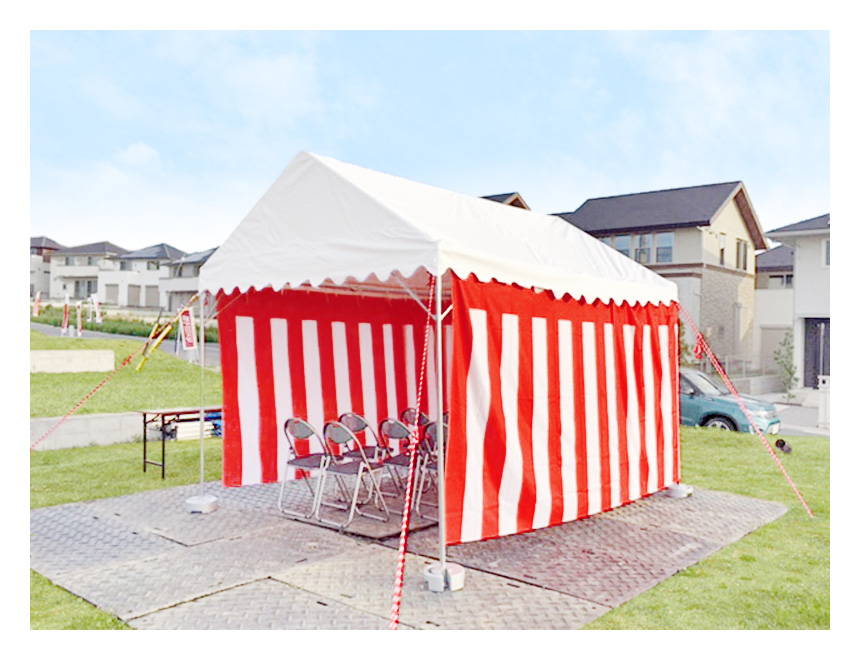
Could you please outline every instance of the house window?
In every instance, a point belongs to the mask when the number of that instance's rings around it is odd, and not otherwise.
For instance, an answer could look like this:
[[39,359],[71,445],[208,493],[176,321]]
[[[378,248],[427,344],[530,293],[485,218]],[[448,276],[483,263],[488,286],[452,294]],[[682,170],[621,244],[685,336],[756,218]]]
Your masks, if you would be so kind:
[[612,236],[610,235],[608,236],[600,237],[599,240],[605,244],[611,247],[612,245]]
[[631,241],[630,235],[620,235],[615,237],[615,249],[625,256],[630,257]]
[[639,263],[644,264],[650,263],[651,257],[650,258],[651,244],[651,234],[639,234],[636,238],[635,260]]
[[769,278],[768,288],[771,289],[793,288],[793,275],[789,274],[785,275],[770,275]]
[[93,266],[97,265],[97,257],[92,256],[88,256],[90,257],[87,257],[87,265],[89,266]]
[[741,270],[747,270],[747,248],[748,246],[746,242],[738,238],[737,242],[736,263],[736,267]]
[[724,233],[719,234],[719,265],[725,266],[726,237]]
[[157,261],[148,261],[147,264],[147,270],[152,271],[158,270],[159,269],[159,265]]
[[663,232],[656,235],[656,263],[671,263],[673,259],[674,232]]
[[127,271],[131,270],[130,266],[130,262],[126,261],[120,261],[120,270],[123,271]]

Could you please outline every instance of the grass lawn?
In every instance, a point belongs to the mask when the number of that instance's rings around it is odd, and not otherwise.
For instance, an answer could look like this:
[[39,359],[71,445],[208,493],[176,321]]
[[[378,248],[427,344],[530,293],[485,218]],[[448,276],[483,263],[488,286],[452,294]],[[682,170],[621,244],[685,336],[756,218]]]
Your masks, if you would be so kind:
[[691,485],[785,503],[789,509],[785,515],[592,622],[585,629],[830,629],[830,464],[829,437],[784,436],[794,450],[790,455],[779,455],[787,471],[816,516],[810,518],[772,458],[756,436],[682,427],[682,482]]
[[[199,365],[189,363],[157,349],[139,372],[135,370],[141,358],[137,356],[86,402],[75,414],[110,413],[183,406],[199,407],[201,400],[201,373]],[[30,375],[30,417],[59,417],[65,415],[110,374],[104,373],[85,373],[53,374],[38,373]],[[54,337],[30,330],[31,350],[54,350],[61,349],[114,351],[116,367],[141,348],[142,342],[125,340]],[[205,368],[203,376],[204,398],[206,405],[220,405],[222,400],[221,377],[217,371]]]

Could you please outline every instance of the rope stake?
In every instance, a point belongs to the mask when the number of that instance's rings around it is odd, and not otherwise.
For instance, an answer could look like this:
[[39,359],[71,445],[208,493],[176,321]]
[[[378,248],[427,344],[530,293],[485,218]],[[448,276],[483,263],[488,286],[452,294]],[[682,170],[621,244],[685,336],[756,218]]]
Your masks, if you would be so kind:
[[697,359],[701,359],[702,353],[706,354],[710,361],[721,377],[724,382],[736,399],[741,409],[759,438],[767,449],[796,495],[804,507],[809,516],[814,518],[814,514],[790,477],[782,463],[765,437],[763,433],[758,427],[749,411],[743,402],[738,392],[703,336],[684,308],[679,304],[679,311],[684,321],[697,337],[694,352]]

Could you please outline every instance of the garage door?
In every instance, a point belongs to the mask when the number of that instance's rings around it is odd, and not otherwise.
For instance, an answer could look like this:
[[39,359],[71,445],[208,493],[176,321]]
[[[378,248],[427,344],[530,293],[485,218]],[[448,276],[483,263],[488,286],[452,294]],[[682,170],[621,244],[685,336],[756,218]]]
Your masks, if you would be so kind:
[[105,292],[105,303],[118,304],[118,284],[107,284]]
[[160,307],[159,300],[159,290],[158,286],[145,286],[145,297],[146,301],[145,305],[146,307],[155,308]]
[[128,307],[140,307],[140,297],[141,289],[140,285],[128,285]]

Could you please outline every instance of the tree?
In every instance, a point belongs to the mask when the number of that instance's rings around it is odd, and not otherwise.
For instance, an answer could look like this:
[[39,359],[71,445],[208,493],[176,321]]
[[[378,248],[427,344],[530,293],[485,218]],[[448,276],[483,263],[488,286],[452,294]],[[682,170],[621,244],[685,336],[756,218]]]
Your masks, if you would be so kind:
[[778,375],[780,382],[786,393],[786,402],[790,402],[793,397],[792,389],[796,387],[798,383],[797,369],[794,360],[794,334],[792,330],[788,330],[780,343],[773,353],[774,360],[778,368]]

